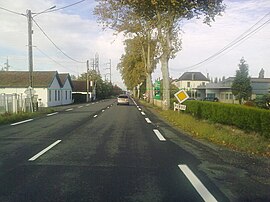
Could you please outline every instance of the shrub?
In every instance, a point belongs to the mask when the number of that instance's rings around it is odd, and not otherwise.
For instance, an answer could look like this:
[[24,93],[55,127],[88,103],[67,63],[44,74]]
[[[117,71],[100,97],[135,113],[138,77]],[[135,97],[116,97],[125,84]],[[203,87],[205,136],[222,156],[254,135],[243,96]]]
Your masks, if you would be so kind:
[[208,102],[194,101],[188,102],[188,101],[184,103],[188,106],[187,107],[186,113],[189,113],[196,117],[200,119],[204,119],[209,120],[215,123],[219,123],[229,125],[233,125],[237,127],[246,131],[254,131],[259,133],[263,135],[268,138],[270,137],[270,111],[256,108],[239,105],[220,103]]

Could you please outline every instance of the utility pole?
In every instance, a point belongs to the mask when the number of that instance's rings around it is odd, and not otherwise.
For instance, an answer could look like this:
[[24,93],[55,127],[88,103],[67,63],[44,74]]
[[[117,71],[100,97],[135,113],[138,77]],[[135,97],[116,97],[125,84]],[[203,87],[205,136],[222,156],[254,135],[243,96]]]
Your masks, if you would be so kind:
[[[109,72],[110,76],[110,84],[111,82],[111,75],[112,77],[111,70],[111,60],[110,58],[108,63],[105,63],[105,65],[108,65],[109,63],[109,68],[105,68],[105,69],[109,69],[110,73]],[[106,79],[106,75],[108,74],[105,74],[105,81]]]
[[4,63],[4,69],[2,70],[9,71],[9,67],[10,67],[8,58],[7,57],[7,61],[8,62]]
[[89,77],[88,79],[89,75],[89,60],[87,60],[87,69],[86,78],[87,92],[86,102],[89,102]]
[[28,51],[29,67],[29,86],[32,87],[33,87],[33,54],[32,47],[33,49],[32,42],[32,36],[33,32],[32,27],[32,15],[31,10],[27,10],[27,15],[26,13],[28,24]]

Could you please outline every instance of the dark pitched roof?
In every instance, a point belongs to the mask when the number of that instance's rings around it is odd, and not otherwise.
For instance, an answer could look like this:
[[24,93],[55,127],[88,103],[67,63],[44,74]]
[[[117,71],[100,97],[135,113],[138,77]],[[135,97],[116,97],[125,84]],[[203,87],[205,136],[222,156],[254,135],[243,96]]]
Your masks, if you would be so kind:
[[178,79],[179,81],[183,80],[187,80],[202,81],[209,81],[209,79],[208,79],[200,72],[184,72],[186,73],[182,74],[180,78]]
[[77,81],[73,80],[72,82],[74,87],[73,88],[73,92],[87,92],[87,90],[86,81]]
[[[18,88],[18,87],[22,88],[26,88],[30,85],[29,78],[29,72],[27,71],[0,71],[0,87],[9,87]],[[53,81],[53,80],[56,76],[61,86],[61,82],[59,77],[57,71],[37,71],[33,72],[33,87],[36,88],[45,87],[45,88],[50,86]]]
[[66,80],[69,80],[70,83],[72,88],[74,88],[70,75],[67,73],[60,73],[59,76],[62,86],[65,84]]

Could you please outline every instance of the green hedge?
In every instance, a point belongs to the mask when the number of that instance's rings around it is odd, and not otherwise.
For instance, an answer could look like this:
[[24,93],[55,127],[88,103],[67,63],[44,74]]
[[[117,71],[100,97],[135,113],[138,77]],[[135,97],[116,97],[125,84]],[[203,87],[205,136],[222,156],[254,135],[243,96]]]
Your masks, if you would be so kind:
[[186,113],[189,113],[198,118],[212,121],[216,123],[219,123],[227,125],[233,125],[237,127],[246,131],[254,131],[259,133],[263,135],[268,138],[270,138],[270,111],[256,108],[239,105],[220,103],[213,102],[193,101],[186,101],[184,104],[187,106]]

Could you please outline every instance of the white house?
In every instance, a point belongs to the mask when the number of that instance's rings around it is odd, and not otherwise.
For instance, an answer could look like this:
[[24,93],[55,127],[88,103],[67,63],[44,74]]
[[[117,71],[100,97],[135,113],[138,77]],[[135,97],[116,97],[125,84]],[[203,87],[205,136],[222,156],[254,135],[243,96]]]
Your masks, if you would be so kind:
[[61,95],[62,105],[70,104],[73,103],[72,94],[72,90],[74,86],[73,85],[70,75],[66,73],[64,74],[60,73],[62,74],[59,74],[60,79],[62,86],[61,92],[62,91]]
[[173,81],[172,83],[178,87],[180,89],[186,90],[186,91],[190,92],[192,97],[195,95],[196,89],[199,86],[204,86],[209,83],[209,79],[208,79],[200,72],[184,72],[186,73],[182,74],[180,78]]
[[[38,102],[40,106],[45,107],[55,106],[69,104],[73,102],[72,97],[72,85],[71,80],[68,74],[61,74],[59,75],[57,71],[34,71],[33,74],[33,87],[34,93],[37,98]],[[0,94],[17,94],[23,96],[27,96],[27,91],[26,91],[29,86],[30,76],[29,72],[25,71],[0,71]],[[63,84],[61,81],[62,78]]]

